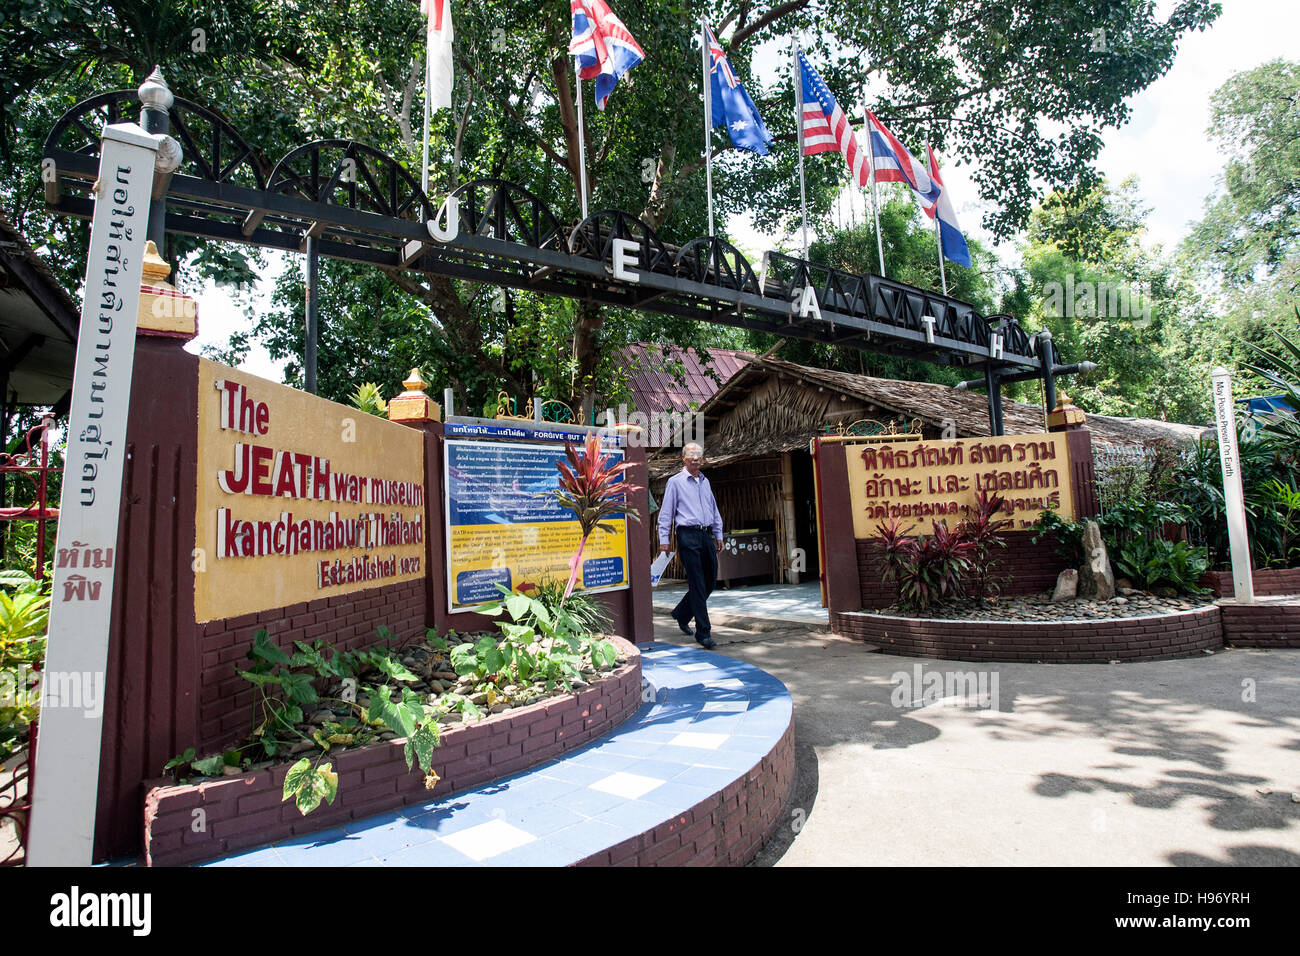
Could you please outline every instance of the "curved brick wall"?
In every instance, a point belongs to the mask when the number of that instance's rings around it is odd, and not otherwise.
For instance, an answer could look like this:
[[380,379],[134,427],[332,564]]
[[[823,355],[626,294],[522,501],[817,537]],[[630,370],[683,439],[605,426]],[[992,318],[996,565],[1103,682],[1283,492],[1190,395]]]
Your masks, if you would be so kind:
[[900,655],[966,661],[1100,663],[1111,661],[1148,661],[1184,657],[1223,646],[1223,626],[1218,606],[1199,610],[1160,616],[1072,622],[989,622],[902,618],[857,612],[832,614],[834,632],[880,646],[883,652]]
[[1300,648],[1300,599],[1293,598],[1287,601],[1263,600],[1251,605],[1240,605],[1230,601],[1223,602],[1220,606],[1225,641],[1237,647],[1282,648]]
[[[641,704],[641,655],[633,643],[614,637],[625,663],[598,683],[575,694],[550,699],[488,717],[473,725],[460,725],[442,734],[442,746],[435,751],[434,769],[441,779],[433,792],[425,790],[419,768],[408,771],[400,742],[387,742],[337,754],[330,760],[339,776],[339,797],[304,817],[292,802],[282,802],[283,779],[290,763],[247,774],[190,785],[174,786],[164,779],[145,782],[144,847],[145,863],[154,866],[184,865],[360,819],[403,806],[444,797],[549,760],[606,733],[635,713]],[[195,810],[203,810],[203,829],[194,832]]]
[[661,825],[580,861],[577,866],[741,866],[752,860],[782,820],[782,812],[793,790],[795,779],[794,727],[792,721],[773,749],[739,780]]

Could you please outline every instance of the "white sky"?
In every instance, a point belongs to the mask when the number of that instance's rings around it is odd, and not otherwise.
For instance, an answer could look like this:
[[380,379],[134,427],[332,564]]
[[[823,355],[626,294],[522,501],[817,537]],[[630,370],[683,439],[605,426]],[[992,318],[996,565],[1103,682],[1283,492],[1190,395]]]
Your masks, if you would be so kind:
[[[1148,240],[1170,249],[1187,234],[1190,223],[1199,217],[1226,159],[1207,135],[1209,96],[1231,75],[1279,57],[1295,59],[1297,38],[1300,34],[1300,4],[1294,0],[1222,0],[1223,12],[1211,30],[1184,37],[1171,70],[1133,100],[1132,119],[1123,129],[1108,131],[1098,165],[1114,184],[1133,174],[1139,177],[1138,197],[1150,210]],[[208,342],[224,343],[233,330],[246,327],[246,321],[222,291],[209,284],[199,296],[200,337],[191,347]],[[991,239],[979,225],[983,213],[967,170],[960,166],[944,166],[944,177],[953,194],[958,216],[967,233],[992,246]],[[739,246],[756,251],[776,245],[738,219],[729,224]],[[280,381],[280,369],[258,348],[243,367],[254,373]],[[271,275],[286,267],[302,268],[301,257],[271,253]],[[998,254],[1006,263],[1018,260],[1013,242],[997,247]],[[1159,0],[1162,17],[1174,6],[1173,0]],[[832,162],[836,158],[825,154],[808,161]],[[258,285],[269,292],[270,278]]]

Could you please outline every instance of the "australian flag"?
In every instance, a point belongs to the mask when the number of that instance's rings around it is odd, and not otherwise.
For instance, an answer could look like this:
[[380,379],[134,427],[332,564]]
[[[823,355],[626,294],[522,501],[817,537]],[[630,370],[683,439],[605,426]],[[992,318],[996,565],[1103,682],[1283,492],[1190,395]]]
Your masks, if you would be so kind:
[[710,27],[706,27],[711,59],[710,76],[712,113],[711,120],[714,127],[725,124],[734,146],[763,155],[768,155],[768,146],[772,140],[753,102],[739,81]]
[[576,58],[581,79],[595,79],[596,103],[599,109],[604,109],[608,99],[621,77],[644,59],[644,52],[622,22],[611,10],[605,0],[571,0],[572,26],[572,38],[569,52]]

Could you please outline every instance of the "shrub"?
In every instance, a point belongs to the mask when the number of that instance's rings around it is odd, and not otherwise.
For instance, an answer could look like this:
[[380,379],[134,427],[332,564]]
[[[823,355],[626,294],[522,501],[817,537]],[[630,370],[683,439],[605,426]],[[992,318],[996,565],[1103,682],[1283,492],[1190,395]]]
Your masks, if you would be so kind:
[[1120,551],[1114,561],[1116,567],[1138,587],[1149,590],[1159,587],[1170,587],[1182,593],[1203,594],[1208,592],[1196,583],[1209,567],[1209,561],[1202,551],[1181,540],[1173,541],[1157,538],[1138,537]]
[[1009,519],[995,519],[1005,504],[1005,499],[982,489],[977,493],[975,505],[967,517],[958,525],[957,534],[960,539],[971,543],[972,587],[974,596],[982,598],[1000,593],[1002,583],[991,575],[994,549],[1006,549],[1007,543],[1001,532],[1014,523]]
[[32,726],[39,717],[40,697],[37,667],[43,659],[50,601],[50,580],[37,581],[24,571],[10,570],[0,572],[0,764],[28,746]]
[[876,528],[884,540],[886,560],[885,580],[893,580],[898,584],[900,605],[925,613],[935,603],[960,597],[965,593],[965,582],[971,571],[975,544],[938,522],[932,522],[933,533],[913,538],[906,535],[912,528],[901,529],[894,518]]
[[634,463],[625,462],[613,466],[601,451],[600,437],[595,431],[587,436],[583,455],[579,456],[571,441],[564,441],[567,462],[556,462],[561,487],[550,493],[562,506],[574,512],[580,526],[581,536],[577,550],[570,560],[570,575],[562,600],[567,600],[574,589],[581,567],[581,558],[590,534],[597,529],[612,534],[615,528],[602,522],[616,514],[624,514],[639,522],[639,513],[626,502],[627,495],[641,488],[624,480],[625,471]]
[[1043,540],[1052,540],[1055,554],[1071,567],[1078,567],[1082,565],[1084,556],[1082,542],[1084,530],[1084,523],[1063,519],[1054,509],[1045,509],[1031,527],[1032,533],[1031,541],[1036,544]]

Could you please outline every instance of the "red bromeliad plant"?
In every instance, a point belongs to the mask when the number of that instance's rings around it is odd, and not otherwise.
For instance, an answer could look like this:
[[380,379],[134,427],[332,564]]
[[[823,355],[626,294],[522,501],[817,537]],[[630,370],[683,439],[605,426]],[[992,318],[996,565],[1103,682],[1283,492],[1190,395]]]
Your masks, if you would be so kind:
[[575,513],[581,529],[581,538],[577,551],[570,561],[570,577],[562,600],[567,600],[576,584],[583,552],[590,534],[597,529],[613,534],[614,528],[601,522],[615,514],[625,514],[639,522],[639,513],[627,503],[627,495],[642,488],[624,480],[624,472],[633,464],[627,461],[613,466],[601,451],[599,434],[588,434],[582,456],[567,439],[564,446],[569,463],[557,462],[556,466],[561,475],[561,487],[551,493],[562,505]]
[[884,579],[896,581],[899,589],[899,603],[925,613],[933,603],[961,596],[964,591],[964,582],[971,569],[975,545],[959,531],[953,532],[940,522],[932,522],[933,534],[916,537],[907,537],[911,527],[900,529],[897,521],[893,519],[876,527],[884,540],[886,563]]
[[975,596],[981,598],[997,595],[1001,588],[997,579],[989,577],[993,562],[994,548],[1006,549],[1007,543],[1001,532],[1014,524],[1010,519],[995,520],[995,516],[1004,507],[1005,499],[995,493],[991,494],[982,489],[977,492],[975,504],[969,511],[967,517],[958,525],[957,534],[973,545],[972,561]]

